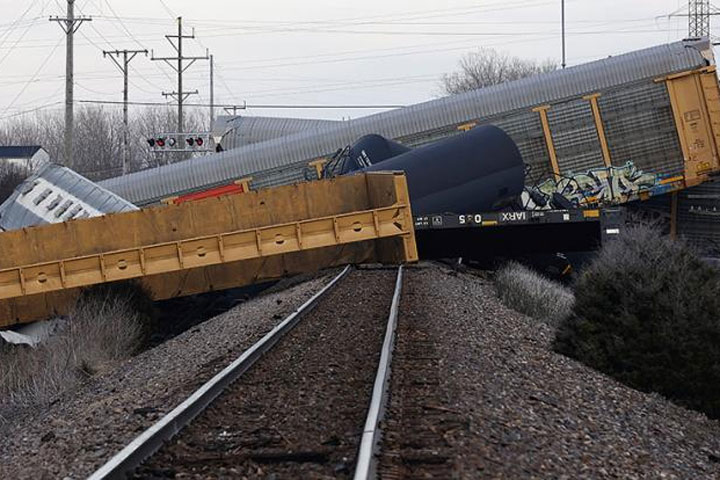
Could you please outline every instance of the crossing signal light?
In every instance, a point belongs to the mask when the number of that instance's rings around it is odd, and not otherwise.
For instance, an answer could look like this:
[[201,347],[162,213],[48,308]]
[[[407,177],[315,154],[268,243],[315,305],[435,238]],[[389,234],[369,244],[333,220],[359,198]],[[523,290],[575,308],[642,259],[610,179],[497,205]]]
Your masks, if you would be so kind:
[[[162,148],[166,145],[166,141],[164,137],[160,137],[156,138],[148,138],[147,141],[148,143],[151,148],[158,147]],[[171,147],[174,144],[172,139],[170,139],[170,143]]]
[[172,148],[178,147],[182,148],[182,141],[184,140],[188,147],[192,148],[204,146],[206,140],[201,134],[185,134],[187,135],[177,134],[175,135],[167,134],[161,137],[155,137],[147,138],[146,141],[151,148],[163,148],[167,147]]
[[198,136],[190,136],[185,139],[188,146],[193,147],[193,146],[202,147],[204,144],[204,140],[202,137]]

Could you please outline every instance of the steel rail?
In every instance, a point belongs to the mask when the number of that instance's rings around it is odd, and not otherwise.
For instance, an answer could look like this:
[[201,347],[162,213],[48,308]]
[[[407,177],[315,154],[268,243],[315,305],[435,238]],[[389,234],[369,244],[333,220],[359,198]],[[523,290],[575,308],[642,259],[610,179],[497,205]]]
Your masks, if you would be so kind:
[[224,389],[235,381],[269,350],[289,331],[298,323],[302,316],[312,310],[323,296],[335,286],[350,271],[350,266],[346,266],[343,271],[262,338],[234,361],[197,390],[178,406],[141,434],[90,476],[88,480],[113,479],[125,479],[127,474],[142,464],[142,462],[159,450],[166,442],[179,432],[201,413],[221,394]]
[[403,267],[399,266],[398,272],[384,339],[371,399],[361,440],[354,476],[354,480],[365,480],[377,478],[377,456],[381,434],[379,423],[384,415],[389,391],[390,369],[395,341],[395,334],[399,309],[399,305],[402,289]]

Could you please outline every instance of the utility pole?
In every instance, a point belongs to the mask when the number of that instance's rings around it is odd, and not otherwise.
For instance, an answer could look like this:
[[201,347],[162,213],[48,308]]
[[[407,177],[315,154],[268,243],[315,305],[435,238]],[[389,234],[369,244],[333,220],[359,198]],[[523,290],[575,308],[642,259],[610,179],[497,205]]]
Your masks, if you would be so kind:
[[562,40],[562,65],[563,70],[566,66],[566,47],[565,24],[565,0],[561,0],[561,18]]
[[[177,92],[162,92],[163,96],[175,98],[178,103],[178,123],[177,130],[180,134],[184,131],[183,124],[183,103],[190,95],[197,94],[197,90],[190,92],[183,91],[183,73],[193,64],[198,60],[209,60],[207,49],[205,57],[183,57],[183,39],[195,39],[194,28],[192,35],[183,35],[182,30],[182,17],[177,17],[178,29],[177,35],[165,35],[166,38],[176,51],[177,57],[155,57],[153,51],[151,55],[151,60],[158,60],[163,61],[176,71],[178,76]],[[188,64],[184,65],[185,60],[189,60]],[[177,62],[175,65],[171,62]]]
[[214,117],[214,59],[213,55],[210,55],[210,125],[210,131],[213,127]]
[[128,114],[128,80],[129,64],[137,55],[142,53],[147,56],[148,50],[126,50],[103,51],[103,57],[109,56],[112,61],[119,69],[122,73],[124,78],[123,99],[123,148],[122,171],[122,175],[126,175],[129,158],[128,137],[129,137]]
[[74,35],[77,31],[83,22],[92,20],[91,18],[83,16],[79,17],[75,17],[74,12],[74,4],[75,0],[67,0],[67,11],[65,19],[55,16],[48,19],[58,23],[66,34],[66,87],[65,110],[64,159],[64,164],[69,165],[73,158],[73,100],[74,92],[73,87],[74,79],[73,66],[74,44]]

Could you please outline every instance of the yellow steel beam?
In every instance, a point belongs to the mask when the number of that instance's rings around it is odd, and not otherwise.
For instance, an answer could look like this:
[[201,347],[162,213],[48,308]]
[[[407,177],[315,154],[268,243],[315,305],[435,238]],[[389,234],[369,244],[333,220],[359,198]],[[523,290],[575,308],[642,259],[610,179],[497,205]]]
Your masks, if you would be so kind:
[[716,73],[716,68],[715,64],[710,66],[702,67],[698,69],[690,70],[677,73],[657,78],[654,81],[657,83],[665,82],[669,80],[673,80],[692,75],[706,73]]
[[231,262],[350,243],[411,234],[413,223],[408,204],[399,204],[388,207],[296,222],[185,239],[180,241],[145,245],[123,250],[105,251],[90,255],[60,259],[53,261],[0,270],[0,299],[4,299],[81,287],[107,282],[130,279]]
[[597,133],[603,156],[604,163],[606,167],[611,167],[612,165],[609,149],[603,123],[597,99],[600,95],[600,93],[595,93],[595,94],[584,96],[583,99],[589,101],[591,106]]
[[550,110],[550,105],[544,105],[532,109],[533,112],[539,113],[542,126],[547,149],[550,158],[551,166],[556,181],[560,181],[560,171],[556,151],[554,145],[547,115],[547,110]]
[[153,299],[158,300],[241,286],[342,264],[365,262],[399,263],[418,260],[406,179],[401,172],[376,172],[251,191],[245,194],[209,198],[185,203],[47,225],[0,233],[0,323],[0,327],[69,312],[83,287],[100,283],[137,278]]

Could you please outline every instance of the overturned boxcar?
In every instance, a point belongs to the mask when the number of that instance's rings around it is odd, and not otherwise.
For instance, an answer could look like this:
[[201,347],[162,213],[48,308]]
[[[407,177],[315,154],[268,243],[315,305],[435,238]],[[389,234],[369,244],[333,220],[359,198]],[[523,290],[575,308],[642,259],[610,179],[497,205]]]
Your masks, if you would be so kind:
[[408,146],[424,145],[480,125],[494,124],[507,132],[517,145],[528,168],[526,204],[533,209],[533,199],[559,192],[584,204],[618,204],[702,183],[719,170],[718,149],[720,130],[720,95],[711,45],[707,39],[693,39],[649,48],[561,70],[407,107],[252,144],[211,155],[103,181],[101,185],[137,205],[153,204],[171,196],[212,188],[237,179],[253,177],[250,182],[252,189],[318,178],[322,165],[336,150],[368,134],[378,134]]

